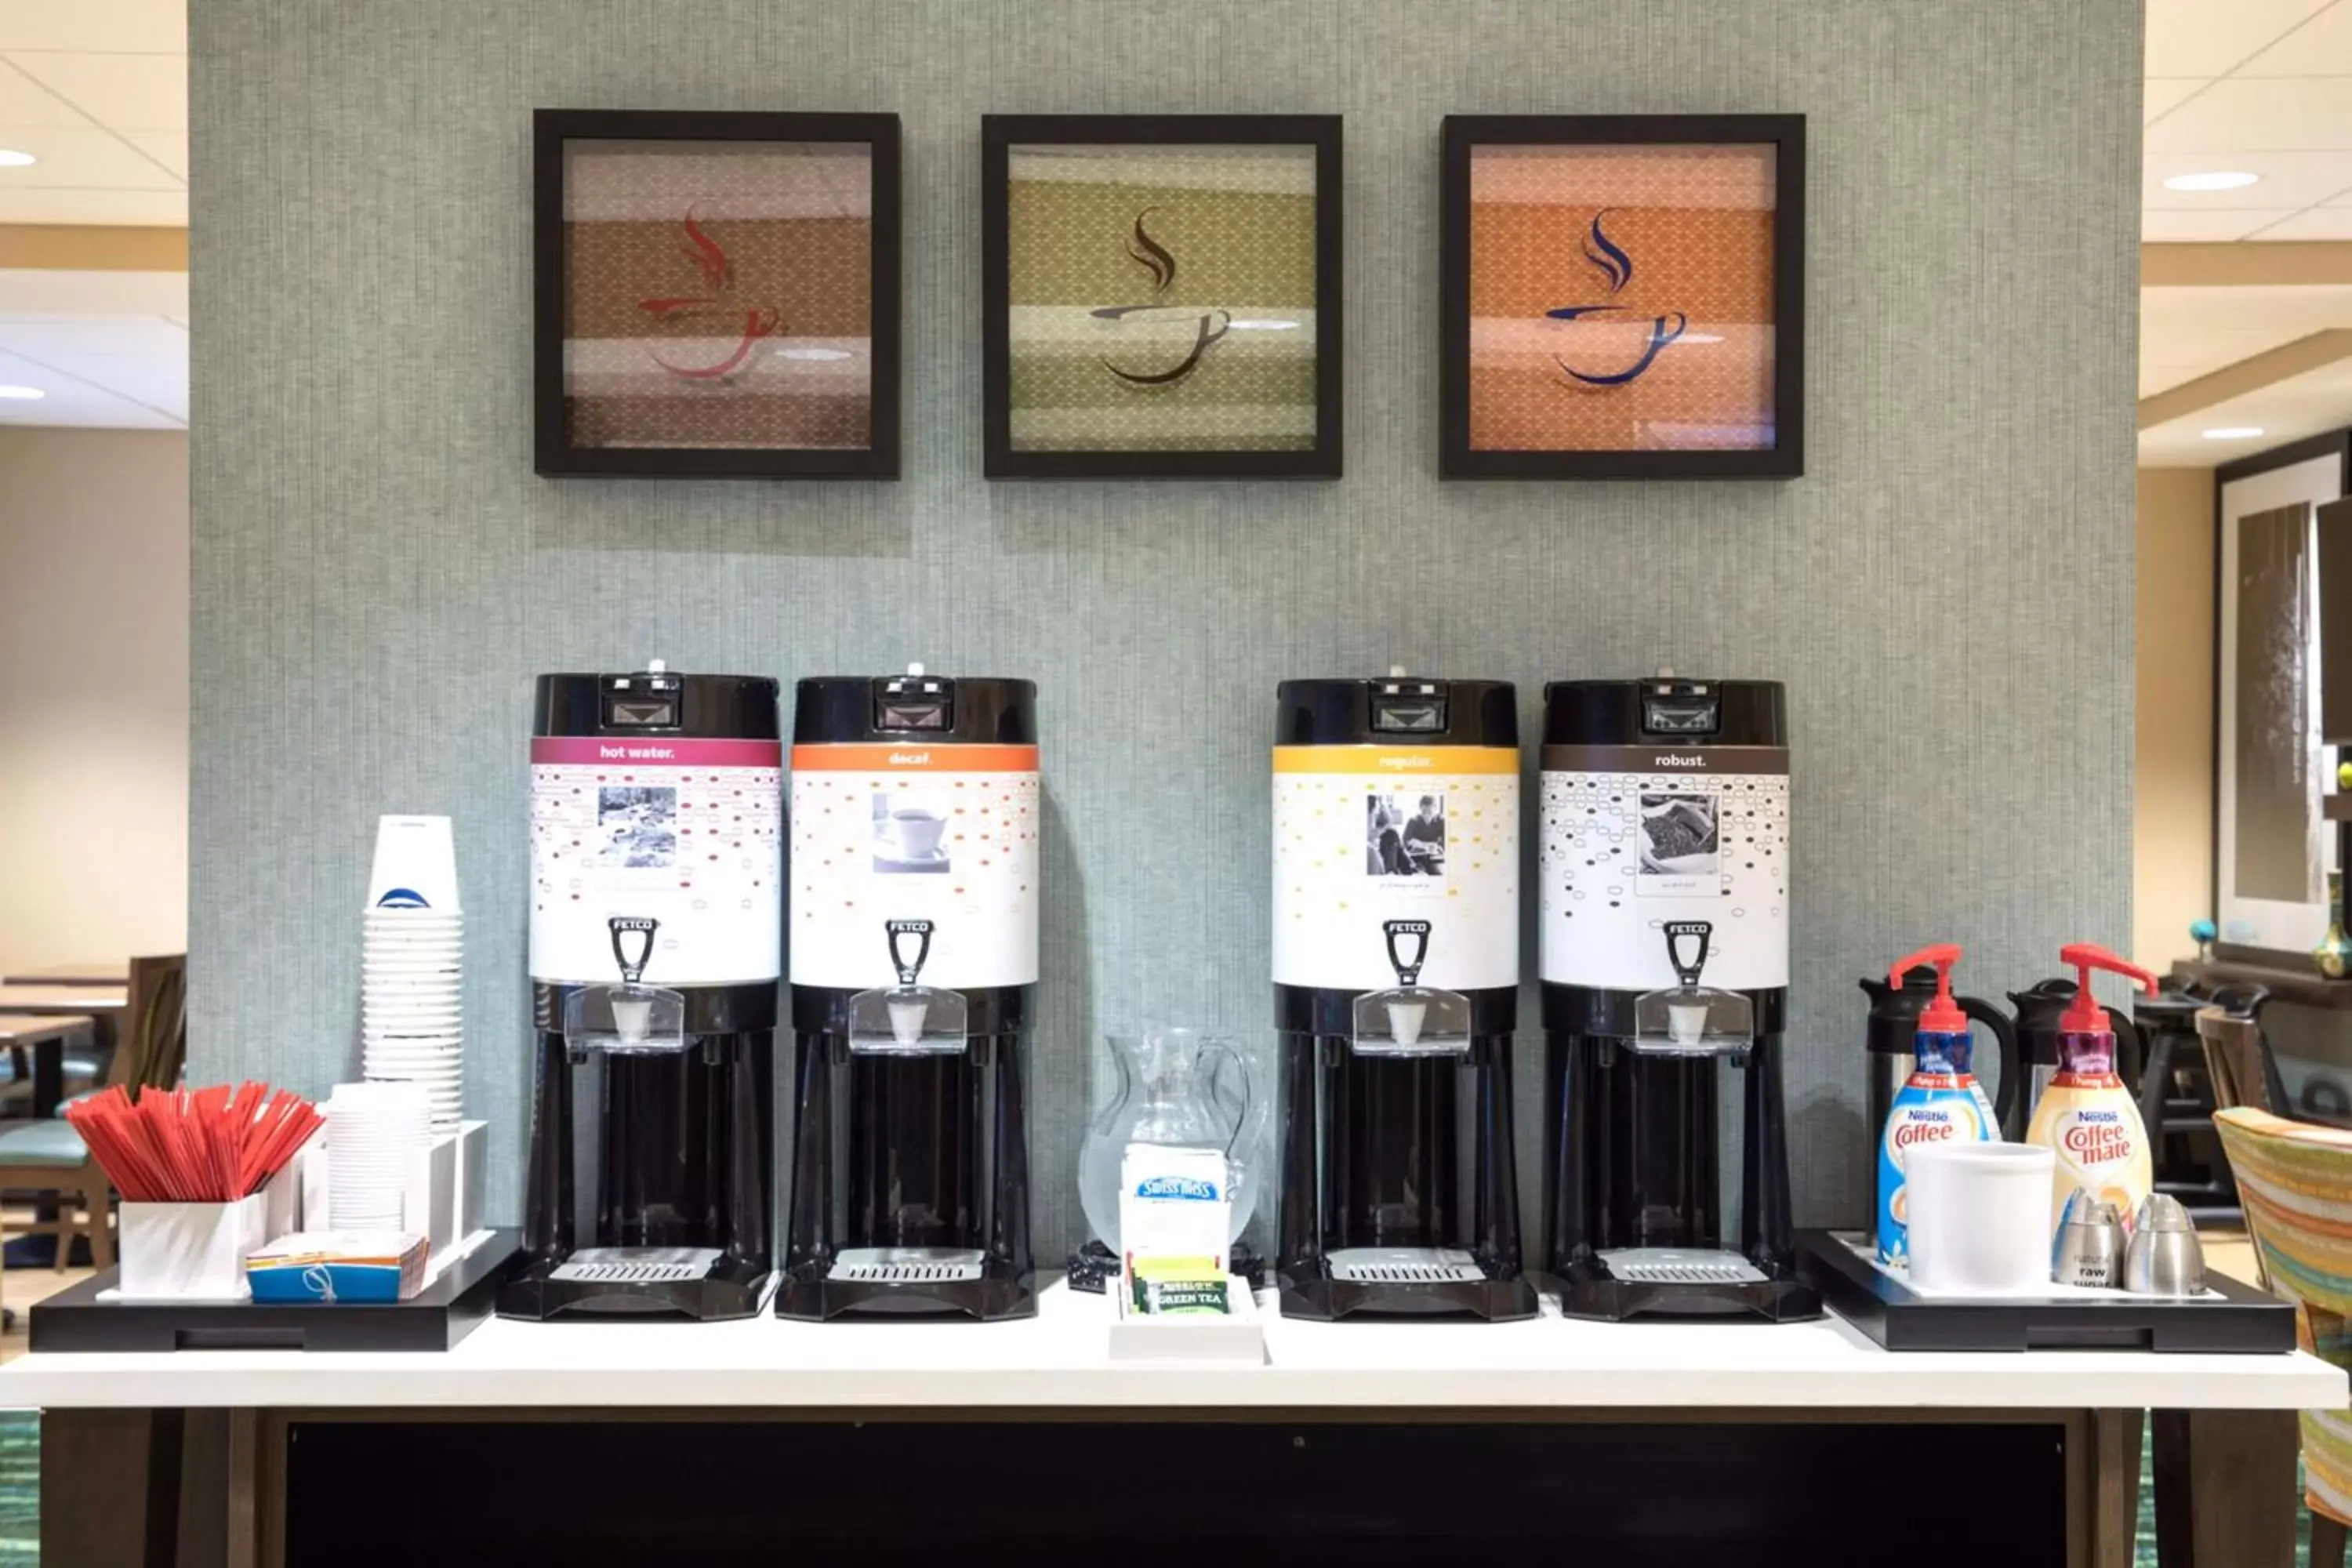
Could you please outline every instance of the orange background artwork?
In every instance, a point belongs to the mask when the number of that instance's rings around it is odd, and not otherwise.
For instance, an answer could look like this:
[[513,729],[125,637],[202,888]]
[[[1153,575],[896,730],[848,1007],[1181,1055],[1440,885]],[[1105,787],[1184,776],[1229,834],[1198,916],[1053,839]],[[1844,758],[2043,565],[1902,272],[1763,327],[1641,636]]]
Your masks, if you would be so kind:
[[[1770,448],[1774,444],[1773,243],[1775,148],[1768,145],[1581,148],[1485,145],[1472,152],[1470,241],[1470,447],[1481,450],[1553,451]],[[1562,369],[1563,362],[1588,374],[1616,374],[1634,366],[1651,342],[1654,320],[1680,313],[1688,324],[1635,380],[1618,385],[1584,385]],[[1621,289],[1584,252],[1597,215],[1606,236],[1633,263]],[[1556,308],[1606,304],[1622,308],[1571,321],[1547,318]]]

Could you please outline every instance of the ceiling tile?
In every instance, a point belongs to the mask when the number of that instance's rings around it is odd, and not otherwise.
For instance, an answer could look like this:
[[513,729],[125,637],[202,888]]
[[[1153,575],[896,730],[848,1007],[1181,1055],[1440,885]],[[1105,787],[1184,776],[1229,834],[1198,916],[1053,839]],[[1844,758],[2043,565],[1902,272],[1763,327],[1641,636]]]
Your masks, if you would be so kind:
[[2219,242],[2241,239],[2255,229],[2292,215],[2297,208],[2239,209],[2186,211],[2151,210],[2143,212],[2142,232],[2145,242]]
[[167,191],[89,190],[69,189],[0,191],[0,223],[119,225],[187,226],[189,201],[184,188]]
[[0,193],[52,188],[171,189],[183,184],[173,175],[110,132],[95,127],[15,127],[0,125],[0,143],[31,153],[39,161],[30,166],[0,168]]
[[2218,76],[2260,52],[2326,5],[2327,0],[2148,0],[2146,9],[2146,75],[2152,77]]
[[2352,72],[2352,5],[2338,0],[2239,68],[2233,74],[2242,77],[2283,78]]
[[9,65],[5,55],[0,55],[0,126],[49,126],[81,127],[89,124],[88,118],[40,85],[37,80]]
[[2151,121],[2177,106],[2208,83],[2212,79],[2201,78],[2147,79],[2144,84],[2144,121]]
[[2352,148],[2352,80],[2335,78],[2227,79],[2217,82],[2147,128],[2145,142],[2147,153],[2199,153],[2222,151],[2324,150]]
[[[2323,202],[2352,189],[2352,150],[2322,152],[2154,153],[2144,159],[2142,208],[2189,211],[2225,210],[2231,208],[2296,208]],[[2238,169],[2262,176],[2255,185],[2221,192],[2179,192],[2166,189],[2161,181],[2176,174]]]
[[0,350],[0,383],[37,386],[47,395],[39,400],[0,400],[0,422],[21,424],[146,424],[156,418],[156,411],[142,407],[137,401],[62,372],[57,368]]
[[7,0],[0,5],[0,50],[23,49],[185,54],[186,50],[186,0]]
[[110,128],[125,131],[184,130],[187,123],[187,62],[184,56],[26,52],[6,57],[14,65],[58,97]]
[[2284,219],[2249,237],[2256,242],[2292,241],[2331,241],[2352,240],[2352,207],[2316,207]]
[[[188,135],[185,131],[129,131],[121,133],[123,139],[184,181],[189,174]],[[2352,165],[2352,154],[2347,154],[2345,162]],[[2352,185],[2352,179],[2347,179],[2347,185]]]
[[0,321],[0,349],[59,363],[68,354],[136,358],[151,363],[185,367],[189,340],[186,331],[159,317],[77,316],[44,319],[35,318]]

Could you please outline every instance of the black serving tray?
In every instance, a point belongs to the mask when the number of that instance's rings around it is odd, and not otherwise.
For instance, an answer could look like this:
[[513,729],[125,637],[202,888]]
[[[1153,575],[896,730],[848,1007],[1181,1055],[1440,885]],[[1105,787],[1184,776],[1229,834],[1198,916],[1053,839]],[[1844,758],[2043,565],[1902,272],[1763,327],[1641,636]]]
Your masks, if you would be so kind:
[[317,1352],[444,1352],[457,1345],[491,1313],[496,1293],[520,1252],[520,1232],[499,1229],[414,1298],[396,1303],[278,1304],[100,1300],[100,1292],[114,1287],[118,1271],[110,1270],[32,1306],[29,1342],[34,1352],[145,1352],[219,1350],[293,1350]]
[[2171,1353],[2281,1353],[2295,1349],[2295,1316],[2292,1304],[2209,1270],[2205,1284],[2221,1298],[2194,1300],[2069,1296],[2053,1286],[2050,1299],[2004,1298],[1970,1301],[1923,1297],[1851,1250],[1843,1237],[1857,1234],[1808,1229],[1798,1233],[1798,1274],[1812,1283],[1832,1310],[1889,1352],[2117,1349]]

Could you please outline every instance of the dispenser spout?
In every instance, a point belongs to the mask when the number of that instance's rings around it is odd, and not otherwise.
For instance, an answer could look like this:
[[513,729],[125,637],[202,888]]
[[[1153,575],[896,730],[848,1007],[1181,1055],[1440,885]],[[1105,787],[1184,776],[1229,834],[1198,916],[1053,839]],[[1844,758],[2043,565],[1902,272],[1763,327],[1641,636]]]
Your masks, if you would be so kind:
[[2139,984],[2147,995],[2158,994],[2158,976],[2095,944],[2079,943],[2063,947],[2060,954],[2061,963],[2077,968],[2078,983],[2074,999],[2061,1018],[2060,1028],[2064,1033],[2112,1034],[2105,1012],[2093,994],[2091,977],[2095,968],[2125,975]]
[[1912,967],[1933,964],[1937,975],[1936,996],[1922,1012],[1917,1026],[1920,1032],[1942,1034],[1965,1033],[1969,1027],[1967,1016],[1955,1000],[1951,989],[1951,969],[1963,955],[1963,949],[1956,943],[1933,944],[1896,961],[1888,970],[1888,984],[1898,989],[1904,984],[1904,976]]
[[893,997],[885,1002],[892,1035],[899,1047],[911,1050],[920,1047],[929,1005],[928,996],[919,996],[902,998]]

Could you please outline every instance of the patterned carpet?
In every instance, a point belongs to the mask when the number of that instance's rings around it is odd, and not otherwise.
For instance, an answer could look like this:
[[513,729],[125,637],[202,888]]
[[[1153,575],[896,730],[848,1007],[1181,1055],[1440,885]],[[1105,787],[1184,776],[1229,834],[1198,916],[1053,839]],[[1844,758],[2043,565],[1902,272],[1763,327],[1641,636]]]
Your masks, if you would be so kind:
[[38,1415],[30,1411],[0,1411],[0,1568],[30,1567],[38,1563],[37,1522],[38,1502]]

